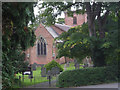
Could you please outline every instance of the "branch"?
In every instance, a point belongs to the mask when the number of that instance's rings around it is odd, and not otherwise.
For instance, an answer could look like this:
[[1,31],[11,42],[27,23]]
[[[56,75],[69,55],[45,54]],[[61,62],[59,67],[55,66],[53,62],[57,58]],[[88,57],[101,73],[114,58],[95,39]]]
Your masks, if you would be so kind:
[[102,19],[102,23],[105,23],[108,15],[109,15],[109,11],[107,10]]

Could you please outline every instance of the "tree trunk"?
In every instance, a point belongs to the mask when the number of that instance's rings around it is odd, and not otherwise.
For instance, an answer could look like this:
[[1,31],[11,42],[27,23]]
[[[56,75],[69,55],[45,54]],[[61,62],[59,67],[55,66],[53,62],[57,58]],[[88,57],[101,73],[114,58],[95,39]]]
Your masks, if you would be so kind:
[[89,2],[87,2],[85,3],[86,7],[86,11],[88,19],[88,23],[89,33],[90,38],[92,36],[96,36],[95,24],[94,23],[96,15],[94,12],[95,3],[92,7]]
[[65,56],[65,63],[67,63],[67,60]]
[[104,27],[106,23],[107,17],[109,15],[109,11],[105,11],[107,12],[102,16],[99,15],[98,18],[98,22],[99,34],[100,36],[98,37],[103,38],[105,37],[105,31]]

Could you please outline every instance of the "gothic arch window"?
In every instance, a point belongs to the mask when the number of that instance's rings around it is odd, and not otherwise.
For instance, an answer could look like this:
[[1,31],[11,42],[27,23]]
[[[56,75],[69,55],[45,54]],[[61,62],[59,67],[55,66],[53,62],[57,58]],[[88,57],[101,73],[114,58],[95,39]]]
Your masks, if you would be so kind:
[[46,55],[46,49],[47,51],[46,47],[46,43],[44,38],[42,37],[41,36],[37,44],[37,55]]
[[75,17],[73,17],[73,24],[77,24],[77,18]]

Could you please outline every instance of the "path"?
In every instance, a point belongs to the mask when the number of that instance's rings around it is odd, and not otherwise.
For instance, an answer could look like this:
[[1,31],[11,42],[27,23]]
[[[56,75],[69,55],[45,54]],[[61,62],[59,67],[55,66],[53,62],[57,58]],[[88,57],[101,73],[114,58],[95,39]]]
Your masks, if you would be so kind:
[[[71,87],[74,88],[118,88],[118,83],[110,83],[109,84],[105,84],[93,85],[85,86],[75,87]],[[52,80],[54,81],[51,81],[51,87],[49,87],[49,82],[45,82],[34,85],[26,87],[24,88],[57,88],[56,85],[56,80]],[[119,84],[120,86],[120,83]]]
[[85,86],[77,87],[78,88],[118,88],[118,83],[112,83],[108,84],[104,84],[94,85]]
[[52,80],[54,81],[51,81],[51,87],[49,87],[49,82],[45,82],[34,85],[26,87],[24,88],[55,88],[56,86],[56,80]]

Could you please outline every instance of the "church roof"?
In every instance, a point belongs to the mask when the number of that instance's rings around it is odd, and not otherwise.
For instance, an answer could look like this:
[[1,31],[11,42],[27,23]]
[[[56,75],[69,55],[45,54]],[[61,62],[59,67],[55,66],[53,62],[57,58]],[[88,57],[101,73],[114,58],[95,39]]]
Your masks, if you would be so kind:
[[[45,26],[44,24],[44,26],[46,29],[52,36],[54,38],[58,37],[59,35],[52,27],[48,26]],[[70,26],[66,25],[59,24],[55,24],[55,26],[66,32],[71,28]],[[60,40],[60,42],[61,42],[61,41]]]
[[71,28],[71,26],[60,24],[55,24],[55,26],[66,32]]
[[53,37],[54,38],[58,37],[60,35],[51,27],[46,26],[45,28],[47,29],[47,30]]

